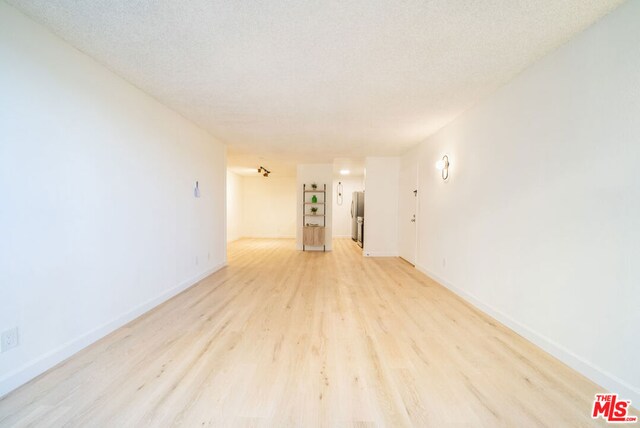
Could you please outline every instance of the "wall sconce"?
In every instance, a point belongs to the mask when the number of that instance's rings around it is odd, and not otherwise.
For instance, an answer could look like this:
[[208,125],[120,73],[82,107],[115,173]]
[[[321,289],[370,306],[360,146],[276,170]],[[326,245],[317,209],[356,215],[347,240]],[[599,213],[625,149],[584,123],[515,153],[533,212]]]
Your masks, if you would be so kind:
[[449,169],[449,159],[447,155],[444,155],[441,160],[437,161],[436,166],[437,169],[441,171],[441,175],[443,180],[447,180],[449,176],[448,167]]
[[337,189],[337,198],[336,203],[341,206],[343,202],[343,186],[341,182],[338,182]]

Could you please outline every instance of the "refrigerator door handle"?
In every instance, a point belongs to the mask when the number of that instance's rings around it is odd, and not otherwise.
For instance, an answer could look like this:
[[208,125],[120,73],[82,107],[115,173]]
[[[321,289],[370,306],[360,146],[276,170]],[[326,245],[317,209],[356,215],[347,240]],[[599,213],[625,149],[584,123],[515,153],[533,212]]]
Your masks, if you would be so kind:
[[351,207],[351,217],[354,218],[354,201],[352,198]]

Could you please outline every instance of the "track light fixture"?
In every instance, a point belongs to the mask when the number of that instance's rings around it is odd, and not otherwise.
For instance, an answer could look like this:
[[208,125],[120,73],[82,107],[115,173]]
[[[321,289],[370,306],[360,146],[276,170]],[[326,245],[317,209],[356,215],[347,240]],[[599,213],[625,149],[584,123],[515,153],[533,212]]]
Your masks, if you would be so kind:
[[265,177],[268,177],[271,172],[262,166],[260,166],[257,171],[259,172],[257,173],[263,173],[261,174]]

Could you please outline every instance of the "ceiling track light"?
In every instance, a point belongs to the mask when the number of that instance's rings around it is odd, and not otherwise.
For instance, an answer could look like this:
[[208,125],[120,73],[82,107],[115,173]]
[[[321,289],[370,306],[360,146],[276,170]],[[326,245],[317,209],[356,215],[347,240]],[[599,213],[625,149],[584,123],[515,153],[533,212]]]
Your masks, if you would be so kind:
[[257,173],[263,173],[261,174],[265,177],[268,177],[271,172],[262,166],[260,166],[257,171],[259,172]]

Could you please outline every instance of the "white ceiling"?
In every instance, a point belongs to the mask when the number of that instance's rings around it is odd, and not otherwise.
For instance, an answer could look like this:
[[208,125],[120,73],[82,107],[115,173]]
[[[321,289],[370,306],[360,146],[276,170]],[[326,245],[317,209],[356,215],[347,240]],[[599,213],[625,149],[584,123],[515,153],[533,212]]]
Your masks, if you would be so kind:
[[345,170],[349,171],[348,176],[356,176],[354,177],[364,176],[365,170],[365,159],[341,158],[336,158],[333,162],[333,168],[334,176],[338,177],[342,176],[341,171]]
[[275,172],[277,168],[290,169],[298,162],[331,162],[335,157],[359,159],[367,155],[397,155],[421,141],[544,55],[620,4],[623,0],[431,0],[383,1],[361,0],[314,1],[308,0],[245,1],[239,0],[94,0],[12,0],[8,1],[129,81],[203,127],[229,145],[229,165],[253,168],[261,163]]

